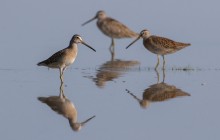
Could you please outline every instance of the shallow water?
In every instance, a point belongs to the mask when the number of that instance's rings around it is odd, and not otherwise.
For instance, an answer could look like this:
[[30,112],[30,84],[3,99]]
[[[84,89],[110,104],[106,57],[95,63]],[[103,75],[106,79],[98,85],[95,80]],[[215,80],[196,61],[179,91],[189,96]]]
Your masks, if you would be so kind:
[[[120,10],[120,4],[116,5],[114,10],[109,6],[114,4],[97,1],[100,5],[90,4],[94,7],[82,8],[84,1],[79,2],[73,8],[74,1],[56,2],[51,6],[51,1],[46,1],[31,2],[24,0],[19,2],[15,1],[4,1],[1,5],[2,30],[0,34],[0,58],[1,62],[0,71],[1,96],[0,101],[1,110],[0,125],[1,139],[98,139],[196,139],[205,140],[209,139],[216,140],[220,138],[219,131],[220,127],[218,106],[220,106],[218,92],[220,72],[218,47],[220,43],[216,36],[219,30],[219,19],[215,18],[219,12],[218,2],[203,2],[198,6],[196,2],[186,1],[177,3],[170,0],[162,4],[161,9],[164,13],[154,11],[154,5],[160,3],[141,1],[138,5],[135,1],[127,4],[124,10]],[[138,32],[144,28],[148,28],[155,34],[168,37],[178,41],[191,42],[191,46],[171,55],[166,56],[166,71],[161,70],[161,64],[158,71],[153,70],[157,60],[156,56],[148,51],[143,47],[141,39],[127,50],[124,48],[134,39],[126,39],[116,40],[115,52],[113,56],[109,51],[110,39],[102,34],[97,28],[94,21],[83,28],[79,25],[96,14],[96,10],[105,9],[107,14],[121,21]],[[60,90],[59,70],[36,66],[37,62],[41,61],[57,51],[67,46],[73,33],[79,33],[86,42],[98,51],[94,52],[80,44],[77,60],[64,72],[64,94],[72,103],[77,111],[77,122],[81,122],[94,115],[96,116],[82,127],[80,131],[73,131],[66,118],[58,114],[37,99],[38,97],[59,96]],[[129,8],[140,9],[140,13],[136,11],[130,11]],[[171,17],[163,18],[167,14],[171,14]],[[175,16],[176,22],[170,23]],[[169,3],[175,4],[174,8]],[[145,8],[147,4],[152,6]],[[184,19],[190,19],[187,23]],[[183,6],[178,8],[179,3]],[[203,7],[209,9],[204,11]]]

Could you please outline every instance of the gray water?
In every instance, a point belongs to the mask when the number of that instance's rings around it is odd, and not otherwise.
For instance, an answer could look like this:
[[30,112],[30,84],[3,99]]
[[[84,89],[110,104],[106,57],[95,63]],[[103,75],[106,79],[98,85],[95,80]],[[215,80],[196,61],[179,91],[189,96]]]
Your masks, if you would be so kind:
[[[98,0],[89,2],[85,1],[54,1],[50,0],[46,1],[40,0],[36,1],[22,0],[18,1],[8,0],[1,0],[0,5],[0,50],[0,78],[1,91],[0,106],[0,138],[5,140],[18,139],[30,139],[34,140],[41,139],[112,139],[167,139],[172,140],[176,139],[205,140],[209,139],[216,140],[220,139],[220,121],[219,103],[220,96],[218,92],[220,71],[219,60],[219,46],[220,18],[219,1],[215,0],[207,1],[189,0],[181,1],[177,0],[159,1],[102,1]],[[146,27],[153,34],[192,44],[191,46],[171,55],[166,56],[166,69],[163,73],[160,65],[158,73],[153,69],[157,60],[156,56],[144,48],[141,40],[126,50],[125,47],[134,39],[122,39],[116,40],[114,62],[108,49],[111,40],[100,32],[93,22],[81,28],[82,23],[93,17],[98,10],[105,10],[108,15],[122,22],[135,31],[139,32]],[[67,46],[72,35],[78,33],[85,41],[98,51],[94,52],[79,44],[79,51],[76,61],[64,72],[64,94],[74,104],[78,114],[78,121],[80,122],[94,115],[97,116],[89,122],[78,132],[72,130],[67,119],[51,110],[48,106],[38,101],[38,97],[58,96],[60,86],[59,71],[55,69],[49,69],[36,66],[38,62],[47,58],[55,52]],[[189,95],[176,97],[165,101],[148,101],[144,109],[131,94],[143,101],[144,92],[150,87],[163,81],[163,75],[167,87],[177,88]]]

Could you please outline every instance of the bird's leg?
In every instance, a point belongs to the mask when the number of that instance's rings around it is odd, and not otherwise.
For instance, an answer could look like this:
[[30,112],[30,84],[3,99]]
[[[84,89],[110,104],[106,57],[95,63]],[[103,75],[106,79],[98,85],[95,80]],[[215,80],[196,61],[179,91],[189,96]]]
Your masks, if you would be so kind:
[[109,49],[111,53],[114,53],[115,49],[114,45],[115,47],[114,40],[115,39],[111,38],[112,41],[110,46]]
[[165,70],[165,59],[164,55],[162,55],[163,59],[163,70]]
[[115,51],[114,52],[114,47],[112,46],[110,46],[109,50],[111,54],[111,61],[114,61]]
[[66,68],[65,66],[62,71],[62,77]]
[[60,90],[60,96],[59,94],[60,98],[65,98],[64,92],[63,89],[63,83],[61,81]]
[[62,76],[61,74],[62,78],[62,83],[64,83],[63,78],[64,80],[64,72],[66,68],[65,66],[62,70]]
[[155,69],[155,71],[157,75],[157,82],[158,84],[160,80],[160,76],[159,73],[157,69]]
[[114,40],[115,39],[111,38],[112,40],[111,44],[109,48],[110,53],[111,53],[112,58],[112,62],[114,60],[115,50],[115,45],[114,47],[115,43],[114,45]]
[[162,80],[163,84],[165,80],[165,69],[163,69],[163,82]]
[[114,61],[115,53],[116,52],[111,52],[111,61]]
[[63,85],[63,73],[64,69],[63,68],[59,68],[60,74],[61,85],[62,83]]
[[157,55],[157,63],[155,67],[155,70],[157,70],[158,65],[159,67],[159,60],[160,62],[159,57],[159,55]]
[[112,39],[111,46],[115,47],[113,46],[115,46],[114,39],[115,38],[110,38]]

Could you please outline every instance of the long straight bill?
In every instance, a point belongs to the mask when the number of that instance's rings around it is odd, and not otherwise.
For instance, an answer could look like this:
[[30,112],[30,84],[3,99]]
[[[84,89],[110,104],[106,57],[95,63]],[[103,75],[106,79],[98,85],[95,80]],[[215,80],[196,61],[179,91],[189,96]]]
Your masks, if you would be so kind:
[[95,17],[91,19],[82,24],[82,26],[83,26],[92,21],[96,19],[96,17]]
[[81,43],[86,46],[96,52],[96,50],[84,42]]
[[82,127],[84,125],[95,117],[95,115],[93,116],[81,123]]
[[141,36],[139,36],[139,37],[129,44],[126,48],[127,49],[138,40],[139,40]]

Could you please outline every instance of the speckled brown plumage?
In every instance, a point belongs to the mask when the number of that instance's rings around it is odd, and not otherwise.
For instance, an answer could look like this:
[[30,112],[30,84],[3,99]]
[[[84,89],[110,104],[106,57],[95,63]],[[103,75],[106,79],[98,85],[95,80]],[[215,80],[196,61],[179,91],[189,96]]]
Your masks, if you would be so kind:
[[191,44],[187,43],[176,42],[170,39],[163,37],[155,36],[153,35],[149,37],[144,39],[143,42],[144,45],[146,49],[147,49],[153,53],[161,55],[165,55],[173,53],[190,45]]
[[139,35],[137,39],[136,39],[132,42],[125,48],[127,48],[133,44],[138,40],[141,38],[143,38],[143,44],[146,49],[155,54],[157,54],[158,57],[158,61],[155,67],[156,70],[159,64],[159,57],[158,55],[162,55],[163,59],[163,70],[165,66],[165,60],[164,55],[170,54],[182,49],[186,47],[192,45],[189,43],[185,43],[177,42],[167,38],[163,37],[155,36],[156,35],[151,35],[149,31],[147,30],[142,30]]

